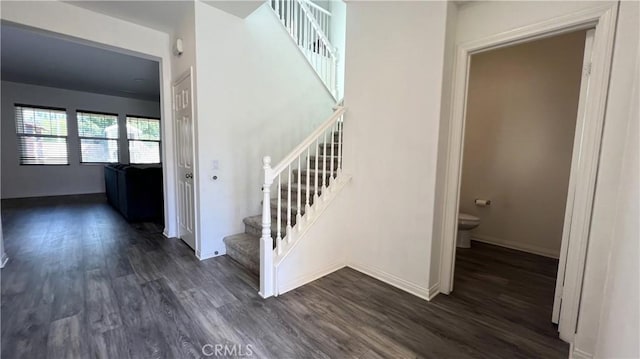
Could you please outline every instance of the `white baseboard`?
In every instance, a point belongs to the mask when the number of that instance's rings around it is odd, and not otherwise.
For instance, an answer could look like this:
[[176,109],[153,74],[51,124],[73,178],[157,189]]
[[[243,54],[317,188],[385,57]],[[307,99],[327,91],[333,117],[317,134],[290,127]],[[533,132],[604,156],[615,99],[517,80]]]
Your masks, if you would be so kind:
[[343,263],[334,263],[322,269],[309,274],[297,277],[291,280],[280,283],[280,281],[276,279],[277,283],[277,295],[281,295],[287,292],[297,288],[327,275],[345,267],[346,265]]
[[386,272],[381,270],[357,264],[348,264],[348,267],[386,283],[428,301],[435,296],[430,290]]
[[198,251],[195,252],[196,257],[200,260],[204,260],[215,257],[223,255],[227,254],[226,253],[223,249],[223,251],[217,251],[218,252],[216,255],[216,251],[207,252],[204,252],[204,253],[198,250]]
[[6,253],[2,253],[2,255],[0,257],[0,268],[4,268],[5,264],[8,262],[9,258]]
[[570,346],[570,359],[593,359],[593,355],[592,354],[575,347],[573,343],[571,343]]
[[527,244],[506,240],[484,235],[472,234],[472,240],[480,242],[494,245],[516,250],[552,258],[558,259],[560,254],[555,251],[545,248],[533,245]]
[[440,287],[440,282],[438,282],[428,288],[428,301],[430,301],[437,296],[440,292],[439,285]]

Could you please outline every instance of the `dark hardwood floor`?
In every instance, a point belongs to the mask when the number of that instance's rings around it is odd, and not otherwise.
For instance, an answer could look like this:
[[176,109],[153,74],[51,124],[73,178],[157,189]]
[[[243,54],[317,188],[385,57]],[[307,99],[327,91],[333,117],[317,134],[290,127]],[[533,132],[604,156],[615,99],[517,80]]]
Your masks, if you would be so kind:
[[[199,262],[189,248],[179,240],[164,239],[159,226],[152,224],[128,224],[99,197],[80,196],[42,199],[2,201],[2,214],[6,249],[11,260],[1,272],[1,342],[2,358],[180,358],[203,357],[202,345],[225,344],[239,356],[251,350],[254,357],[291,358],[567,358],[569,346],[560,341],[550,320],[556,262],[549,259],[476,243],[472,249],[459,251],[454,294],[424,301],[351,269],[343,269],[303,287],[276,298],[264,300],[257,295],[257,278],[225,256]],[[215,347],[208,346],[204,352],[212,354]]]

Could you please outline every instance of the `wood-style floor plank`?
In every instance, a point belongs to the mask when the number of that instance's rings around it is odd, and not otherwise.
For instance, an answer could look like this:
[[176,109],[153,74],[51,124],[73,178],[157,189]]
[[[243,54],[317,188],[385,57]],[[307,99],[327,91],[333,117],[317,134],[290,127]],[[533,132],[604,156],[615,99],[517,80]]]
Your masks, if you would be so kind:
[[161,224],[149,223],[130,224],[107,205],[101,196],[71,196],[67,197],[1,201],[6,250],[11,260],[2,271],[1,294],[2,358],[203,358],[202,345],[219,345],[245,353],[248,345],[256,358],[566,358],[569,346],[558,339],[557,328],[550,322],[557,260],[474,242],[472,248],[458,250],[454,293],[427,302],[352,269],[345,268],[281,296],[264,300],[257,295],[259,278],[226,256],[200,261],[182,241],[163,237]]

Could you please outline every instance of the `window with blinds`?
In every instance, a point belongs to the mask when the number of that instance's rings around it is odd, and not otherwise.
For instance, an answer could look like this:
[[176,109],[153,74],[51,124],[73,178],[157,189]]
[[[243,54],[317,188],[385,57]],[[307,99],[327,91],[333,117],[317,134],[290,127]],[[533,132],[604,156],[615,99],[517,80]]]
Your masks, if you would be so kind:
[[118,162],[119,158],[119,145],[118,140],[119,136],[118,127],[118,119],[117,115],[93,113],[87,112],[77,112],[78,132],[80,141],[81,163],[111,163]]
[[135,117],[128,116],[126,120],[129,154],[130,163],[135,164],[145,164],[160,163],[161,154],[160,153],[160,119]]
[[49,109],[45,108],[29,107],[21,105],[15,105],[16,130],[18,138],[20,165],[69,165],[68,156],[67,137],[68,133],[67,126],[67,118],[66,111],[62,109]]

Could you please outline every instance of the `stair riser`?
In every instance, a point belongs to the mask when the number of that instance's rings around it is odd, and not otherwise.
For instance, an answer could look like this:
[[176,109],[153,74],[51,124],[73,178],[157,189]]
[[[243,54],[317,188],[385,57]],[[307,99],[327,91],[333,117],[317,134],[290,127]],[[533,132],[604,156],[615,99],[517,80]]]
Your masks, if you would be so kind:
[[[329,142],[326,146],[326,152],[327,156],[331,156],[332,154],[332,147],[330,143]],[[339,152],[339,144],[334,144],[333,149],[333,154],[334,156],[338,156]],[[319,146],[319,150],[318,154],[322,156],[325,152],[325,146],[321,144]]]
[[[245,224],[245,233],[258,237],[262,237],[262,228],[260,227],[255,227],[252,225]],[[277,236],[277,229],[276,224],[272,223],[271,237],[275,239]],[[286,234],[286,225],[281,226],[281,237],[284,237]]]
[[[298,195],[296,192],[292,192],[291,197],[291,203],[297,205]],[[301,192],[300,201],[301,205],[304,206],[306,205],[306,192]],[[287,203],[288,195],[285,191],[281,195],[282,205],[283,203],[283,205]],[[314,196],[312,192],[309,195],[309,205],[313,205],[314,200]]]
[[[315,188],[316,178],[315,174],[311,174],[309,177],[309,182],[310,186]],[[328,186],[331,177],[328,170],[327,169],[327,174],[325,177],[325,181],[324,183]],[[307,178],[306,174],[302,174],[300,179],[301,183],[306,184]],[[318,176],[318,184],[319,190],[323,183],[322,177],[319,173]],[[294,176],[294,183],[297,183],[297,176]]]
[[[312,187],[308,190],[304,188],[300,190],[300,194],[302,198],[305,198],[307,194],[308,191],[310,198],[314,198],[313,197],[315,193],[315,189],[312,185],[308,187]],[[281,194],[282,198],[287,198],[289,189],[284,187],[281,190]],[[292,198],[297,198],[298,192],[299,191],[295,188],[291,188],[291,192]],[[306,187],[306,182],[301,183]],[[320,188],[319,190],[318,188],[319,192],[320,194]]]
[[[316,169],[316,162],[318,163],[318,167],[317,168],[321,170],[323,168],[323,164],[326,163],[327,167],[327,169],[330,169],[331,163],[333,162],[334,169],[338,168],[338,159],[334,157],[332,162],[331,157],[331,156],[327,155],[325,159],[323,156],[319,156],[319,158],[317,161],[315,158],[311,158],[310,161],[309,169],[314,170]],[[303,164],[303,169],[306,169],[306,164]]]

